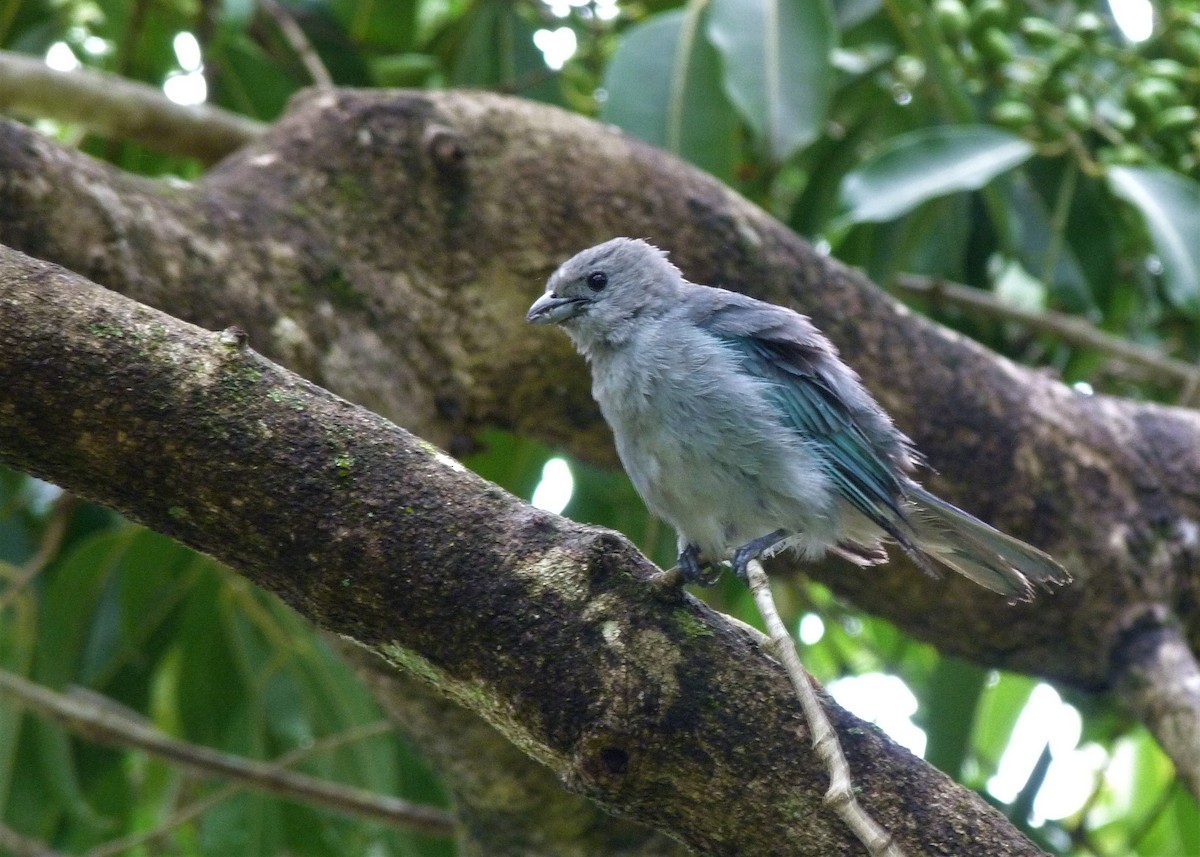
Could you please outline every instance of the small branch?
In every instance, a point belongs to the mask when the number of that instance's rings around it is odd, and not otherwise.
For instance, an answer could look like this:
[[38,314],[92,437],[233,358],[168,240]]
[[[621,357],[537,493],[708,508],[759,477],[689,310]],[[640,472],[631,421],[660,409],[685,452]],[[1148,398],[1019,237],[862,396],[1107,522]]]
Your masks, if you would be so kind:
[[823,709],[812,682],[800,661],[793,640],[786,630],[775,606],[766,573],[759,560],[751,560],[747,567],[751,591],[768,630],[772,650],[784,666],[795,689],[811,732],[813,746],[829,770],[830,782],[824,800],[841,818],[874,857],[904,857],[903,852],[894,842],[892,836],[867,814],[855,797],[849,768],[834,729]]
[[1200,795],[1200,696],[1200,663],[1179,628],[1169,619],[1136,626],[1129,631],[1114,656],[1116,686],[1120,699],[1147,727],[1176,766],[1176,775],[1194,795]]
[[1018,322],[1038,332],[1053,335],[1073,345],[1098,351],[1114,358],[1161,375],[1180,385],[1189,397],[1200,387],[1200,368],[1190,363],[1163,355],[1157,351],[1134,344],[1100,330],[1080,318],[1053,311],[1036,312],[1022,309],[1001,301],[984,291],[938,279],[902,273],[894,279],[893,285],[907,292],[925,295],[931,300],[966,309],[983,316]]
[[0,613],[8,606],[42,570],[48,562],[58,554],[69,523],[78,505],[78,500],[73,495],[64,494],[55,501],[52,514],[37,550],[13,575],[4,591],[0,593]]
[[55,851],[41,841],[25,836],[0,822],[0,853],[8,854],[14,857],[68,857],[61,852]]
[[267,126],[247,117],[207,105],[185,106],[171,101],[159,88],[96,70],[82,69],[70,72],[54,71],[38,58],[0,50],[0,111],[31,118],[42,118],[80,125],[109,139],[127,139],[169,154],[195,158],[206,164],[213,163],[260,136]]
[[258,762],[174,739],[123,714],[114,707],[77,699],[51,690],[8,671],[0,671],[0,691],[16,699],[22,705],[56,721],[90,740],[122,747],[137,748],[201,772],[232,777],[266,791],[314,805],[435,835],[449,835],[456,829],[453,819],[441,810],[371,793],[365,790],[324,781],[280,768],[277,764]]
[[297,55],[315,85],[320,88],[332,88],[334,81],[310,41],[289,10],[275,0],[260,0],[261,7],[273,18],[281,33]]
[[[195,819],[247,788],[247,783],[234,781],[177,810],[152,829],[138,832],[104,843],[86,852],[82,857],[116,857],[144,844],[154,842],[174,829]],[[273,764],[280,769],[294,764],[303,759],[335,749],[340,746],[393,731],[392,725],[386,721],[376,721],[333,735],[287,753],[275,760]]]
[[154,843],[174,829],[188,823],[213,809],[245,788],[241,783],[232,782],[205,795],[180,809],[151,830],[135,833],[105,842],[85,852],[83,857],[117,857],[147,843]]

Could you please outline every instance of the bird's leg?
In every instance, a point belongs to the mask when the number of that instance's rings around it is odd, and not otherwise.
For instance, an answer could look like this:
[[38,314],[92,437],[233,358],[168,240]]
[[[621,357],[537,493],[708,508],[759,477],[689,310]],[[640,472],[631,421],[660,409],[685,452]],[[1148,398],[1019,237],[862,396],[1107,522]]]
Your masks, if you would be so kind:
[[695,544],[688,543],[682,550],[678,559],[678,567],[684,583],[698,584],[705,586],[712,586],[719,577],[719,566],[717,569],[718,573],[711,578],[706,575],[705,569],[710,567],[708,563],[702,562],[700,548]]
[[748,585],[749,581],[747,566],[750,561],[757,558],[784,539],[787,535],[787,531],[780,529],[752,540],[736,549],[734,553],[733,564],[734,571],[740,580]]

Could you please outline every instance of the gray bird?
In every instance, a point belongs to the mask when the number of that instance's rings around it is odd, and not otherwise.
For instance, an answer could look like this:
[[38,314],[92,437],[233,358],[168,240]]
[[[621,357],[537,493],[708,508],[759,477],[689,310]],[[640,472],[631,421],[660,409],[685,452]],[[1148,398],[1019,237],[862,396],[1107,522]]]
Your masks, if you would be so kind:
[[1009,598],[1029,600],[1035,583],[1046,587],[1071,581],[1067,571],[1047,554],[1001,532],[927,491],[909,476],[920,457],[821,332],[798,313],[733,292],[688,282],[660,249],[639,239],[617,238],[578,253],[550,276],[545,293],[529,308],[528,322],[560,325],[591,365],[594,396],[613,432],[622,464],[650,510],[674,526],[679,536],[680,570],[687,582],[711,582],[705,571],[729,559],[743,580],[749,560],[790,548],[808,561],[831,551],[865,567],[887,560],[882,541],[890,537],[923,569],[933,573],[932,559]]

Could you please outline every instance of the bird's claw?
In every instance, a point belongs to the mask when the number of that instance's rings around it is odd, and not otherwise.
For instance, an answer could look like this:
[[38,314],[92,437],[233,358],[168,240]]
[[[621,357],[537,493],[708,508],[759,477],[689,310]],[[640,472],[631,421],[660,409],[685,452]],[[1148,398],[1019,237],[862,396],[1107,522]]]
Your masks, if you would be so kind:
[[741,546],[735,550],[733,560],[733,568],[736,575],[744,584],[749,585],[748,564],[751,560],[756,559],[775,546],[788,535],[782,528],[755,539]]
[[[681,552],[678,559],[678,567],[684,582],[690,584],[698,584],[706,587],[714,585],[720,577],[721,570],[719,566],[713,566],[702,560],[699,547],[694,544],[688,544]],[[715,569],[715,573],[709,575],[706,569]]]
[[735,551],[733,562],[733,570],[739,580],[744,584],[749,586],[749,582],[748,565],[749,561],[756,558],[759,554],[748,551],[744,546]]

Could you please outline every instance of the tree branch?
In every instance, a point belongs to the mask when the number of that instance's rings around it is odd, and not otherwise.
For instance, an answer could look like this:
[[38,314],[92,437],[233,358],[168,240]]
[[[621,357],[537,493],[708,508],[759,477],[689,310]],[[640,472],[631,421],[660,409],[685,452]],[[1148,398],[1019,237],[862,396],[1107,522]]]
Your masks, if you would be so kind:
[[325,808],[434,835],[447,835],[454,832],[454,820],[441,810],[339,784],[321,780],[288,770],[277,763],[266,763],[223,753],[175,739],[104,706],[58,693],[8,671],[0,670],[0,693],[90,739],[98,742],[140,749],[197,771],[226,776],[264,791]]
[[[187,188],[126,177],[14,125],[0,123],[0,239],[207,327],[242,324],[256,346],[314,380],[456,452],[469,450],[480,430],[499,426],[542,438],[598,463],[615,463],[609,434],[591,399],[586,369],[563,340],[526,329],[523,313],[551,270],[576,250],[617,234],[644,236],[665,247],[691,279],[722,285],[809,313],[938,470],[926,483],[940,495],[1064,560],[1077,582],[1034,604],[1014,607],[963,580],[929,581],[899,558],[889,568],[860,570],[833,563],[805,570],[843,596],[942,650],[979,663],[1042,675],[1087,691],[1113,688],[1115,659],[1131,629],[1162,621],[1180,628],[1193,652],[1200,647],[1200,545],[1193,535],[1200,516],[1200,415],[1192,411],[1076,393],[1040,373],[1023,369],[920,318],[707,176],[598,123],[527,102],[479,93],[333,92],[303,95],[266,135]],[[774,578],[798,569],[779,559],[770,565]]]
[[315,85],[324,88],[333,87],[333,79],[302,28],[296,20],[291,11],[275,0],[260,0],[260,5],[275,22],[284,38],[300,60]]
[[0,847],[15,857],[68,857],[61,852],[56,851],[44,843],[26,836],[12,829],[0,822]]
[[1131,630],[1117,660],[1118,691],[1123,702],[1150,730],[1175,765],[1177,775],[1194,796],[1200,794],[1200,664],[1179,629],[1164,620]]
[[159,88],[96,70],[62,72],[51,69],[40,59],[0,50],[0,111],[33,118],[47,118],[80,125],[104,137],[131,140],[163,152],[195,158],[206,164],[214,163],[261,134],[266,126],[249,118],[209,106],[183,106],[170,101]]
[[456,813],[460,821],[459,849],[463,857],[519,857],[568,854],[631,857],[684,857],[692,852],[675,840],[633,822],[610,815],[583,796],[567,792],[552,771],[529,757],[480,717],[437,693],[414,677],[399,672],[382,658],[364,648],[331,637],[331,641],[405,734],[409,736],[454,796]]
[[[0,355],[0,459],[107,505],[228,563],[327,629],[354,639],[485,717],[508,738],[599,805],[667,832],[706,854],[776,855],[782,842],[796,855],[854,854],[859,844],[822,805],[824,770],[804,748],[805,726],[784,672],[747,635],[686,595],[646,584],[656,570],[619,536],[537,511],[470,473],[431,445],[269,363],[247,348],[241,331],[210,334],[7,249],[0,251]],[[844,711],[832,709],[832,719],[858,778],[859,798],[905,847],[916,853],[1038,854],[993,808]]]
[[966,309],[983,316],[1018,322],[1035,331],[1051,335],[1075,346],[1094,350],[1150,372],[1156,376],[1179,385],[1181,389],[1180,403],[1191,404],[1200,389],[1200,367],[1185,361],[1179,360],[1104,332],[1078,317],[1052,311],[1031,311],[1003,302],[985,291],[938,279],[902,273],[895,278],[894,285],[907,292],[924,296],[935,305],[944,303]]

